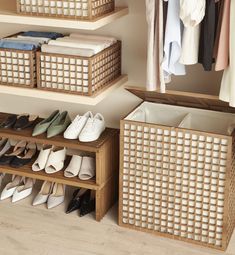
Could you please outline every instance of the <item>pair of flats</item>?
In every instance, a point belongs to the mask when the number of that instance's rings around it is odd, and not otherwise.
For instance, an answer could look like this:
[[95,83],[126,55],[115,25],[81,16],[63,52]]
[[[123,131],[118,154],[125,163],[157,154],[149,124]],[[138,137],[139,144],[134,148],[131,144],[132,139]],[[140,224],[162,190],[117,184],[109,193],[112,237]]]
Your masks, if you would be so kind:
[[46,132],[47,134],[47,138],[50,138],[60,134],[61,133],[63,133],[70,124],[71,122],[71,120],[67,111],[60,113],[59,110],[56,110],[47,118],[38,123],[34,128],[32,135],[33,136],[37,136],[42,134]]
[[64,134],[64,138],[67,139],[79,139],[80,142],[91,142],[97,140],[105,129],[105,121],[103,116],[99,113],[97,113],[94,117],[92,113],[92,112],[89,111],[82,116],[78,115],[76,117],[66,130]]

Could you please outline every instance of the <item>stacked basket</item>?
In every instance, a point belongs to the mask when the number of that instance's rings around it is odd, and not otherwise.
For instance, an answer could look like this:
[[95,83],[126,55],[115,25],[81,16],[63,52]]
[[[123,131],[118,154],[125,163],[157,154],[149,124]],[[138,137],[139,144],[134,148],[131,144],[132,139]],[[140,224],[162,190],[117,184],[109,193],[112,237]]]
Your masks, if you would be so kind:
[[99,17],[111,12],[114,11],[115,4],[115,0],[17,0],[17,7],[18,13],[25,15],[35,15],[53,17],[69,18],[78,19],[92,20]]

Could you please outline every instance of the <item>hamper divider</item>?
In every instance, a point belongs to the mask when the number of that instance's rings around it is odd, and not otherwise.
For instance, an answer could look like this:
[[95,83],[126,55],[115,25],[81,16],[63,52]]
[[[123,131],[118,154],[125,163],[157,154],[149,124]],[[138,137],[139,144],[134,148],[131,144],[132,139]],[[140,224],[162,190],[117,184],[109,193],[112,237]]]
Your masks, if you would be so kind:
[[232,117],[227,115],[223,115],[223,113],[217,113],[219,112],[210,113],[212,112],[206,113],[205,111],[199,110],[193,110],[192,112],[188,113],[185,117],[181,122],[178,127],[181,128],[196,130],[203,132],[215,133],[223,135],[231,135],[232,130],[234,129],[235,123],[235,117]]
[[191,128],[191,121],[192,115],[193,114],[190,113],[186,114],[186,115],[182,120],[178,126],[180,128]]

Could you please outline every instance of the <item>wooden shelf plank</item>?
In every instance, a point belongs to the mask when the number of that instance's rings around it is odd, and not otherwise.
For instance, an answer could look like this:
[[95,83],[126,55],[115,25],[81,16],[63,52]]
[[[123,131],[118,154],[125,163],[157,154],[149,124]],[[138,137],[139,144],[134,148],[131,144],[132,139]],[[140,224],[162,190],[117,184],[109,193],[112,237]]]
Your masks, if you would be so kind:
[[129,12],[128,7],[117,7],[113,13],[107,14],[92,21],[81,21],[73,19],[52,18],[36,16],[29,16],[21,15],[17,14],[15,5],[11,5],[1,0],[0,7],[0,22],[3,23],[22,25],[30,25],[44,27],[75,29],[84,30],[96,30],[128,14]]
[[77,187],[90,189],[93,190],[98,190],[100,189],[99,185],[96,184],[95,179],[90,180],[86,181],[79,180],[78,177],[70,178],[68,178],[64,177],[64,171],[60,171],[54,174],[48,174],[43,171],[37,172],[32,171],[32,164],[25,166],[21,168],[13,168],[9,166],[0,166],[0,172],[6,173],[8,174],[17,175],[21,176],[35,179],[40,180],[53,182],[60,183],[65,185]]
[[[110,137],[116,134],[119,132],[117,129],[107,128],[106,129],[102,134],[99,139],[93,142],[84,143],[80,142],[77,140],[68,140],[63,138],[63,135],[59,135],[49,139],[46,137],[46,133],[32,138],[32,134],[33,128],[29,128],[21,131],[19,131],[11,129],[0,129],[0,137],[4,137],[15,140],[25,140],[29,142],[34,142],[40,144],[44,144],[64,147],[83,151],[88,152],[92,152],[96,153]],[[0,123],[9,115],[5,113],[4,113],[0,113]],[[37,121],[39,122],[41,119]]]
[[83,96],[72,94],[56,92],[49,91],[37,89],[38,88],[26,88],[3,85],[0,85],[0,94],[5,94],[19,96],[34,98],[42,99],[47,100],[51,100],[61,102],[65,102],[77,104],[91,105],[92,106],[96,105],[102,101],[110,94],[115,90],[125,84],[128,80],[128,76],[127,75],[123,75],[114,81],[107,87],[94,97]]

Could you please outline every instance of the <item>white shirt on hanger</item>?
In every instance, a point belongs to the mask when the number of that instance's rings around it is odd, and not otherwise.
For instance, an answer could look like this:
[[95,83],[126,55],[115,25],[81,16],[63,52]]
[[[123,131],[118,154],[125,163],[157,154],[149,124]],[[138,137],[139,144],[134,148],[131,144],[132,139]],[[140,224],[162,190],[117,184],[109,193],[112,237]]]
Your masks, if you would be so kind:
[[180,17],[183,22],[185,28],[184,29],[182,45],[182,54],[180,59],[180,63],[187,65],[190,65],[198,63],[199,44],[200,38],[200,24],[204,17],[205,16],[206,2],[205,0],[180,0]]
[[186,74],[185,67],[183,64],[179,63],[182,51],[181,43],[183,30],[182,27],[179,14],[180,10],[180,0],[168,0],[168,6],[166,26],[165,32],[164,53],[164,59],[162,65],[162,66],[164,73],[165,80],[166,82],[170,82],[171,78],[171,74],[178,75],[184,75]]

